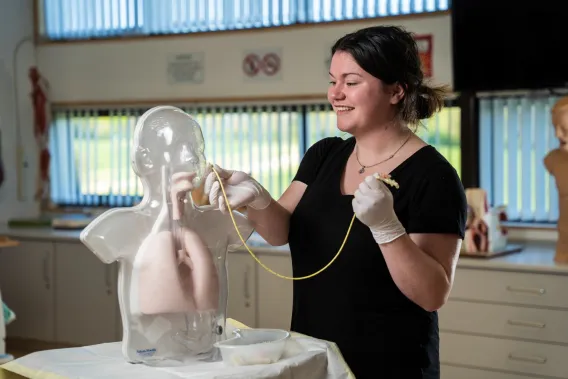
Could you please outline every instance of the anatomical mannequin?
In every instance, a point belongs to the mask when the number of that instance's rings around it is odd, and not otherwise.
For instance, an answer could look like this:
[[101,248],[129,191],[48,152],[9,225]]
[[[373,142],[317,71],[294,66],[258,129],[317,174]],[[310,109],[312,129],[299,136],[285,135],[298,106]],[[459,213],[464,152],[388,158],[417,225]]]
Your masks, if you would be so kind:
[[556,245],[555,261],[559,263],[568,263],[568,96],[562,98],[556,102],[551,111],[552,120],[555,130],[555,134],[559,141],[559,147],[549,152],[544,159],[544,163],[547,170],[554,178],[556,183],[559,199],[559,217],[557,225],[558,233],[558,239]]
[[[164,106],[150,109],[138,121],[132,144],[132,168],[143,184],[144,196],[140,204],[130,208],[115,208],[104,213],[87,226],[81,234],[81,241],[106,264],[118,260],[120,264],[118,293],[123,325],[123,353],[128,361],[159,365],[165,360],[180,362],[210,353],[215,342],[224,338],[225,317],[228,291],[227,284],[226,255],[228,251],[237,247],[241,242],[230,217],[209,205],[202,205],[202,188],[208,169],[204,154],[204,143],[200,127],[190,116],[175,107]],[[244,216],[236,212],[234,216],[242,236],[246,240],[252,232],[252,228]]]
[[487,224],[484,217],[488,211],[486,191],[480,188],[468,188],[466,191],[466,195],[468,207],[468,216],[466,226],[466,231],[463,244],[462,245],[462,250],[468,253],[487,253],[488,251],[489,240]]

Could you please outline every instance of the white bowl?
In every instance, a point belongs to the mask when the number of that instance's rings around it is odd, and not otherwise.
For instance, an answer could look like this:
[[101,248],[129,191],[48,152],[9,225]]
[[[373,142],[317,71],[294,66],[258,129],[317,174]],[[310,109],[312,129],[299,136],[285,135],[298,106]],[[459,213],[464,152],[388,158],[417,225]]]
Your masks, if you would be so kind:
[[220,350],[222,358],[225,364],[229,366],[241,366],[246,365],[269,364],[274,363],[281,359],[285,349],[287,340],[290,338],[290,333],[284,330],[276,329],[238,329],[234,331],[235,337],[215,343],[215,346]]

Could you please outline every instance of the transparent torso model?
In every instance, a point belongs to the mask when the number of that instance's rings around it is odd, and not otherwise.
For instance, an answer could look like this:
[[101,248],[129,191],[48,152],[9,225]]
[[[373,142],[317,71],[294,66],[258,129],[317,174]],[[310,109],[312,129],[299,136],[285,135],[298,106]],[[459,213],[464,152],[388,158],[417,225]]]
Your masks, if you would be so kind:
[[[201,205],[197,199],[209,167],[204,156],[204,141],[200,126],[192,117],[175,107],[163,106],[150,109],[139,119],[133,137],[131,149],[132,168],[143,184],[143,200],[134,207],[111,209],[96,218],[81,232],[81,241],[104,263],[119,262],[118,294],[123,328],[123,353],[127,361],[157,365],[174,365],[197,359],[214,359],[214,343],[225,338],[225,320],[228,291],[226,260],[227,252],[238,247],[241,241],[229,216],[208,205]],[[244,215],[234,213],[242,237],[247,239],[253,231]]]

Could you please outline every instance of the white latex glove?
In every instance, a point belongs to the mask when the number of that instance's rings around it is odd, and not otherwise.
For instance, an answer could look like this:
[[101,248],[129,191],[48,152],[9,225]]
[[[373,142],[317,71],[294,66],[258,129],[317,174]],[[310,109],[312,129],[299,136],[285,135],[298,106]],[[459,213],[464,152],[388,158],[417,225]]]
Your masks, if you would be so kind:
[[380,244],[391,242],[406,233],[404,228],[398,219],[394,211],[392,194],[383,182],[371,175],[365,178],[355,193],[352,203],[353,209],[358,219],[363,223],[369,227],[376,242]]
[[[231,207],[232,211],[245,206],[258,210],[265,209],[270,205],[272,198],[268,192],[263,186],[250,176],[242,171],[226,170],[214,165],[215,169],[221,178],[223,186]],[[222,213],[227,213],[228,211],[223,193],[221,190],[217,177],[212,170],[206,178],[204,189],[205,194],[208,194],[210,205],[218,206]]]

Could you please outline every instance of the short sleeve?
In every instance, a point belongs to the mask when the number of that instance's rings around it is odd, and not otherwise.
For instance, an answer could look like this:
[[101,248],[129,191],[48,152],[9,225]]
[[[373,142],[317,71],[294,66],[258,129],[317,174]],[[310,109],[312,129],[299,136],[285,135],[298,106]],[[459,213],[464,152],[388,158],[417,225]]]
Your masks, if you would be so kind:
[[408,234],[417,233],[432,233],[455,234],[464,239],[467,211],[467,201],[463,185],[454,168],[448,163],[442,163],[429,170],[418,183],[415,194],[410,202],[408,223],[406,230]]
[[295,181],[299,181],[307,185],[310,185],[316,177],[320,168],[331,148],[338,140],[341,141],[340,137],[328,137],[320,140],[312,145],[306,152],[300,163],[298,170],[293,180]]

